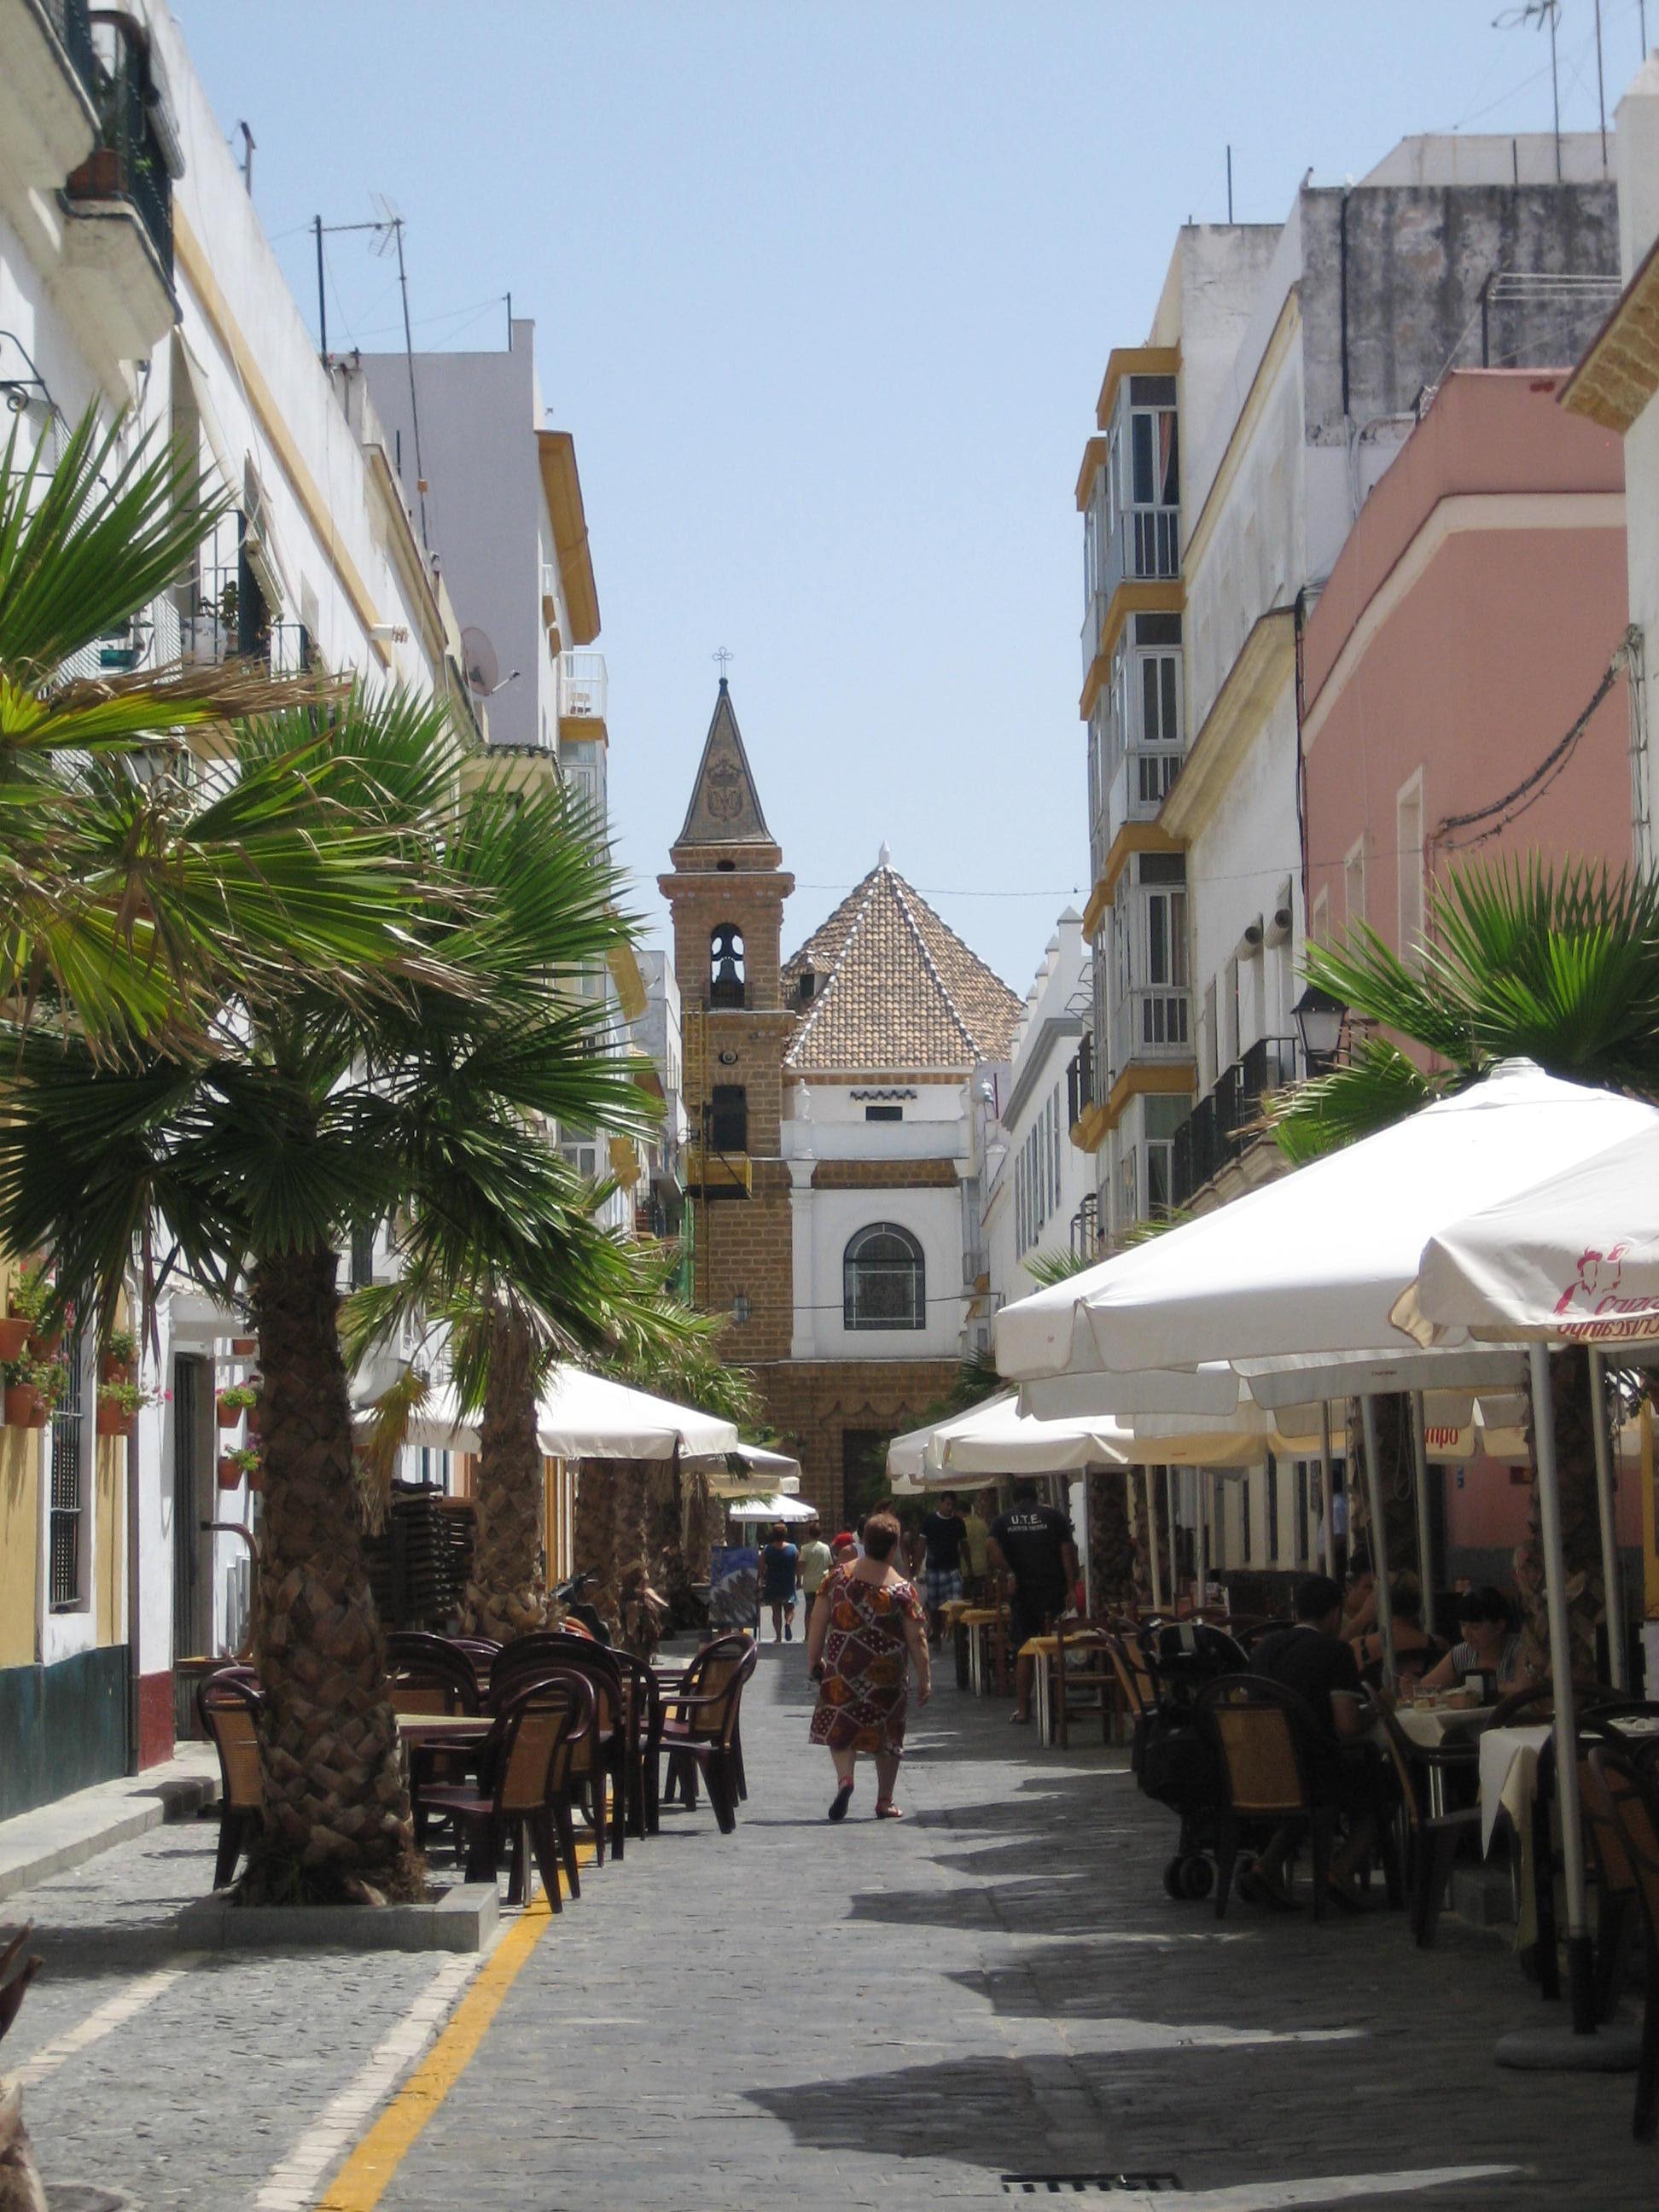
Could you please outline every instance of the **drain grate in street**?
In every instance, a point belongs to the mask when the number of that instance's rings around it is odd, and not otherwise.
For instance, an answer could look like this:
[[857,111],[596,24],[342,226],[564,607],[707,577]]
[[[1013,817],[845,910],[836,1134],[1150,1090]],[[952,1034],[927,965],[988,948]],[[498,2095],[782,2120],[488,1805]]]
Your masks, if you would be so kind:
[[1180,2191],[1182,2185],[1179,2176],[1169,2171],[1083,2175],[1059,2173],[1012,2173],[1002,2176],[1003,2193],[1012,2196],[1064,2196],[1090,2197],[1126,2193],[1158,2193]]

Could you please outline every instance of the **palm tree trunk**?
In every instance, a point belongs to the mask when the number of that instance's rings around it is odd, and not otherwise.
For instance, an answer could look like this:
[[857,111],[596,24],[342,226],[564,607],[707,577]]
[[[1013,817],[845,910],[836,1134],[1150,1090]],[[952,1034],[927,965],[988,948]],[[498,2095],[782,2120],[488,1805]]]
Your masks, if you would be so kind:
[[366,1573],[356,1517],[351,1413],[337,1327],[336,1255],[325,1249],[266,1255],[255,1263],[249,1289],[262,1352],[259,1413],[264,1485],[253,1648],[265,1697],[259,1725],[267,1820],[241,1887],[249,1901],[289,1902],[417,1898],[423,1893],[394,1712],[387,1693],[385,1642]]
[[475,1504],[477,1525],[471,1577],[464,1609],[471,1632],[505,1641],[546,1625],[548,1601],[544,1543],[544,1466],[538,1436],[535,1358],[532,1334],[520,1316],[500,1307],[492,1317]]
[[1118,1610],[1133,1607],[1136,1601],[1135,1547],[1129,1523],[1127,1478],[1121,1468],[1091,1473],[1086,1479],[1087,1528],[1091,1590],[1097,1608]]
[[[1411,1404],[1407,1395],[1391,1393],[1378,1395],[1375,1401],[1379,1463],[1379,1486],[1382,1495],[1387,1558],[1391,1576],[1407,1571],[1420,1575],[1414,1491],[1415,1476]],[[1364,1467],[1363,1435],[1358,1404],[1349,1407],[1349,1433],[1354,1443],[1349,1455],[1349,1465],[1358,1472],[1347,1483],[1350,1510],[1350,1548],[1358,1542],[1375,1555],[1369,1540],[1371,1522],[1370,1486]],[[1425,1589],[1425,1621],[1429,1593]]]
[[[1606,1613],[1588,1353],[1577,1348],[1552,1353],[1549,1364],[1573,1675],[1577,1681],[1597,1679],[1596,1630]],[[1514,1569],[1522,1610],[1522,1663],[1540,1679],[1548,1674],[1551,1657],[1544,1565],[1536,1487],[1535,1455],[1527,1537],[1516,1549]]]

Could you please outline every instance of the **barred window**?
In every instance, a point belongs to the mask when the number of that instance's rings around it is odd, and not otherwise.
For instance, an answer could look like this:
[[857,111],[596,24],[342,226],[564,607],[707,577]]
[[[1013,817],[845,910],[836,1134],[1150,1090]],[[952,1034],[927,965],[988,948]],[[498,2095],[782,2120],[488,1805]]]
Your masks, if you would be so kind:
[[920,1243],[908,1231],[892,1223],[879,1223],[859,1231],[846,1247],[843,1265],[844,1326],[849,1330],[922,1329],[926,1324],[925,1261]]

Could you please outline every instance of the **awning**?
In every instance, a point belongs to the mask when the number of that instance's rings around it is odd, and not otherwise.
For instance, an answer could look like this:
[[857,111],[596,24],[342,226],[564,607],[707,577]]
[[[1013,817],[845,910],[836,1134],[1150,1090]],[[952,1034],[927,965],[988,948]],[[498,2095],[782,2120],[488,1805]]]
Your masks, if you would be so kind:
[[815,1509],[800,1498],[779,1493],[769,1496],[746,1495],[730,1504],[726,1508],[728,1518],[745,1522],[781,1522],[787,1523],[804,1522],[817,1518]]

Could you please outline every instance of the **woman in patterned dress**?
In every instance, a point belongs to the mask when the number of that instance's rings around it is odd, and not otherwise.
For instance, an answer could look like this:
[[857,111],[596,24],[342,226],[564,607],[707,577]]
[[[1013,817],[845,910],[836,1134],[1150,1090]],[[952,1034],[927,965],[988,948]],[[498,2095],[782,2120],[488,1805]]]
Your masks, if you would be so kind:
[[808,1629],[807,1658],[819,1692],[809,1740],[830,1747],[838,1783],[828,1816],[833,1821],[844,1818],[854,1785],[854,1762],[860,1752],[874,1756],[877,1768],[877,1818],[902,1818],[893,1797],[905,1731],[909,1667],[916,1669],[918,1705],[927,1705],[932,1692],[924,1611],[913,1585],[895,1571],[891,1562],[902,1530],[891,1514],[878,1513],[866,1521],[862,1532],[863,1556],[834,1567],[819,1590]]

